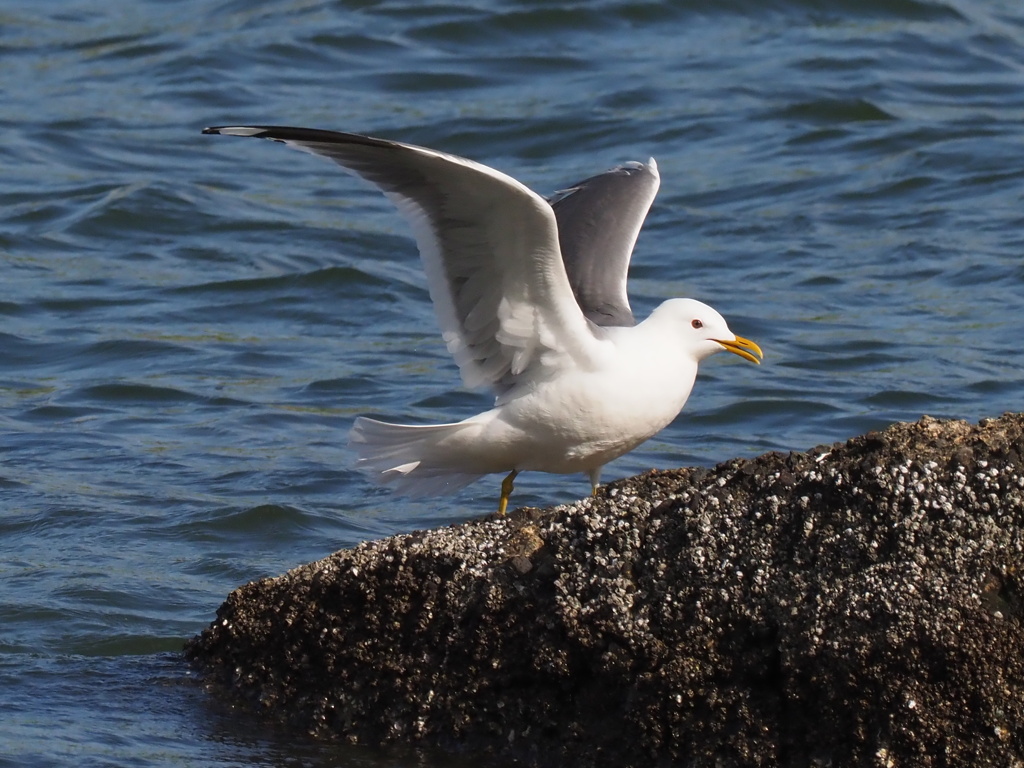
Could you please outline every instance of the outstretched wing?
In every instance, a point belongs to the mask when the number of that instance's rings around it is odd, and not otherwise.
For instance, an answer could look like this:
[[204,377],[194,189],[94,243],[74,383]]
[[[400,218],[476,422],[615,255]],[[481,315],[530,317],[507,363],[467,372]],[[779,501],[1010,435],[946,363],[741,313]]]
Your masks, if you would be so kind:
[[601,343],[577,304],[562,261],[555,216],[548,202],[511,177],[472,161],[420,147],[353,134],[302,128],[259,126],[206,127],[204,133],[254,137],[274,140],[330,159],[383,190],[412,225],[427,276],[430,293],[447,347],[459,366],[467,387],[491,386],[499,395],[511,388],[524,373],[532,380],[541,379],[570,363],[588,369]]
[[621,165],[555,193],[548,200],[556,215],[561,250],[569,280],[576,298],[586,317],[600,326],[630,326],[635,324],[628,300],[626,288],[629,262],[640,229],[658,191],[660,181],[656,161],[651,157],[647,164],[632,162]]

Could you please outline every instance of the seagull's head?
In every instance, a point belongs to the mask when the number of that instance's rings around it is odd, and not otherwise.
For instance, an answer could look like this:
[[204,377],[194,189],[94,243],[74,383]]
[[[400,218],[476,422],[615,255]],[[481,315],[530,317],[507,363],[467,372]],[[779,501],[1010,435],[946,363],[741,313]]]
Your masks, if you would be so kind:
[[731,352],[758,365],[763,357],[761,349],[754,341],[735,335],[729,328],[724,318],[713,308],[701,302],[690,299],[672,299],[664,303],[661,308],[671,313],[674,327],[681,329],[687,347],[698,362],[722,350]]

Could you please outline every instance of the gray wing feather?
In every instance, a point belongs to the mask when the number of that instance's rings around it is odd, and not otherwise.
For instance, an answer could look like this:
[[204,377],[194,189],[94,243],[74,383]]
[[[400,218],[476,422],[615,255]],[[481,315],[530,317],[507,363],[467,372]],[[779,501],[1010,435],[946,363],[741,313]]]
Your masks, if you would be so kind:
[[597,339],[575,300],[558,249],[555,216],[544,200],[510,177],[469,160],[411,145],[359,135],[312,129],[269,126],[228,126],[207,128],[204,132],[275,140],[326,157],[378,186],[411,222],[424,263],[431,295],[448,349],[458,362],[465,383],[471,387],[490,386],[499,396],[511,389],[522,372],[531,369],[531,380],[545,377],[569,357],[585,367],[595,354]]
[[586,317],[600,326],[633,326],[635,322],[628,300],[626,289],[629,261],[640,229],[658,191],[660,180],[656,163],[652,157],[648,163],[630,162],[584,180],[554,194],[548,200],[554,210],[558,226],[560,249],[573,292]]

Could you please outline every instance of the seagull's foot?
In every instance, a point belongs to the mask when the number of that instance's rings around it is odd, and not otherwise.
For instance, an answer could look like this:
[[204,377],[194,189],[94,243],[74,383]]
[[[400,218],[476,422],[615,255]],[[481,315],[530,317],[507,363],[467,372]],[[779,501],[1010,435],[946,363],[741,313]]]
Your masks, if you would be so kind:
[[509,497],[514,487],[513,482],[518,474],[518,470],[512,470],[503,481],[501,485],[501,494],[498,511],[498,515],[504,516],[506,513]]
[[592,486],[591,498],[596,497],[600,486],[600,479],[601,471],[603,467],[599,466],[592,469],[587,473]]

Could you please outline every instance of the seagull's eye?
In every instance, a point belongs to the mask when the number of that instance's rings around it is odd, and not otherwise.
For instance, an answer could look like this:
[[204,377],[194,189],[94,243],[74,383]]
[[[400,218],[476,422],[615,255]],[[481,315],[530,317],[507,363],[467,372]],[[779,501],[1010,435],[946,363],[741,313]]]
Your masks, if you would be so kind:
[[699,319],[693,319],[691,323],[691,326],[695,329],[699,329],[703,327],[703,322]]

